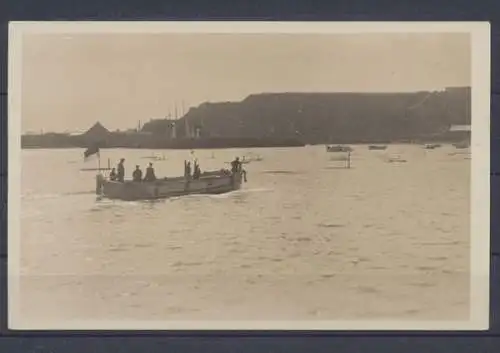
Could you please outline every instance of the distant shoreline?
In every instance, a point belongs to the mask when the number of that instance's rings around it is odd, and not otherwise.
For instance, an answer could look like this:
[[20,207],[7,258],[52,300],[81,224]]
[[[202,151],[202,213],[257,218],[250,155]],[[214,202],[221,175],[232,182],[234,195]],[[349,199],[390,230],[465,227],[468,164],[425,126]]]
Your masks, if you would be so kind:
[[[355,142],[345,143],[347,142],[340,143],[336,142],[332,143],[310,143],[308,144],[304,143],[292,145],[255,145],[251,146],[247,145],[243,146],[219,146],[215,147],[189,146],[167,147],[137,146],[104,146],[100,149],[114,149],[157,150],[215,150],[230,149],[253,148],[296,148],[310,146],[327,146],[346,145],[358,146],[381,145],[423,145],[431,143],[446,144],[453,144],[461,141],[437,140],[428,139],[430,140],[423,140],[410,142],[406,141],[382,142]],[[22,146],[21,150],[31,150],[52,149],[56,150],[67,149],[84,149],[87,147],[81,146]]]

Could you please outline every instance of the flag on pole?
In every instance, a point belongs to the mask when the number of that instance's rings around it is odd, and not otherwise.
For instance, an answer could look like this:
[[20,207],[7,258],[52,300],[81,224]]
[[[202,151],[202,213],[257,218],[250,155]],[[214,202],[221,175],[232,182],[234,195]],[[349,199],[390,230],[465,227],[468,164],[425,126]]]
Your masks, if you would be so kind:
[[87,148],[84,152],[84,159],[88,159],[91,156],[95,154],[99,155],[100,150],[98,145],[94,145],[92,146]]

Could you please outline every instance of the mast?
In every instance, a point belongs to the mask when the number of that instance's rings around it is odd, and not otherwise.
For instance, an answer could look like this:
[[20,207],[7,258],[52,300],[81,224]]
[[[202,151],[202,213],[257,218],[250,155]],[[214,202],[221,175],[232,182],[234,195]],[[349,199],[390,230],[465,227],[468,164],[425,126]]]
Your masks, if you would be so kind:
[[172,139],[176,139],[176,122],[174,119],[174,121],[170,123],[171,129],[171,137]]
[[[189,123],[187,118],[184,114],[183,118],[184,117],[185,130],[185,134],[187,138],[191,138],[192,136],[190,129]],[[184,111],[184,100],[182,100],[182,105]]]
[[186,137],[190,138],[191,136],[191,132],[190,134],[188,119],[186,118],[184,119],[185,127],[185,131]]

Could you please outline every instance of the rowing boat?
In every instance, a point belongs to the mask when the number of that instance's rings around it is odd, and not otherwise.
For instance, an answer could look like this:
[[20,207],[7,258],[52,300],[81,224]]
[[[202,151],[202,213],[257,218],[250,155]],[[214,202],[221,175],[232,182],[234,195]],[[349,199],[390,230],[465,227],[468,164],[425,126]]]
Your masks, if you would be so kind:
[[189,195],[194,194],[221,194],[226,193],[240,189],[243,182],[246,182],[246,174],[245,170],[233,173],[227,170],[221,170],[202,173],[199,178],[185,177],[164,178],[149,182],[143,181],[137,182],[127,180],[123,182],[109,180],[102,174],[96,175],[96,194],[105,198],[129,201],[164,199],[172,197]]

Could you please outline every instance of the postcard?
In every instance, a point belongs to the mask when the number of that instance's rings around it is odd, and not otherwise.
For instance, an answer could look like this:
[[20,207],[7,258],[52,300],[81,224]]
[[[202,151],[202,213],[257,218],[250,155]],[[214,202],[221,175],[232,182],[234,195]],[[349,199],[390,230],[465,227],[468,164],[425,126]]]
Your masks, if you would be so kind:
[[8,257],[9,329],[18,330],[487,330],[489,323],[490,24],[485,22],[11,22],[9,26],[9,74]]

